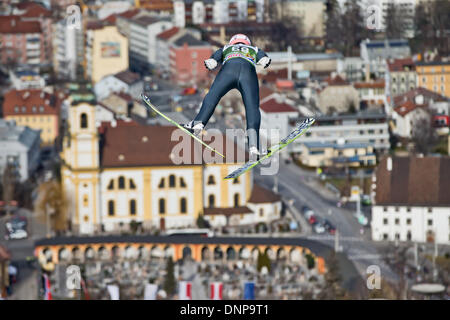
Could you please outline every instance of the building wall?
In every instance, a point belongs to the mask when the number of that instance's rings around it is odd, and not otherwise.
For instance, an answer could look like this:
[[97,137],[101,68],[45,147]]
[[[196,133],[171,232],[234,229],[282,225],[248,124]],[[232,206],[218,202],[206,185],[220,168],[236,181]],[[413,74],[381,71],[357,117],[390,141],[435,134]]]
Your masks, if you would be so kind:
[[407,138],[411,138],[414,132],[414,128],[417,126],[422,125],[424,121],[429,121],[429,114],[421,108],[417,108],[410,112],[403,117],[398,114],[395,110],[392,115],[394,122],[394,128],[393,133],[402,137]]
[[27,126],[35,130],[41,130],[41,140],[44,145],[52,145],[59,134],[59,117],[56,115],[31,115],[10,115],[5,117],[6,120],[12,120],[16,121],[17,125]]
[[[380,241],[384,240],[393,241],[397,240],[402,241],[427,242],[432,242],[433,237],[439,244],[450,244],[450,207],[425,207],[413,206],[409,207],[405,206],[388,206],[376,205],[372,207],[372,220],[371,224],[372,230],[372,240],[376,241]],[[408,231],[411,236],[408,241]]]
[[352,86],[329,86],[319,93],[319,106],[322,112],[326,113],[331,107],[335,108],[337,112],[344,112],[348,111],[350,105],[352,102],[357,110],[359,106],[359,101],[358,94],[357,90]]
[[278,8],[278,12],[282,13],[279,19],[282,19],[282,17],[291,17],[295,19],[301,19],[302,24],[299,26],[299,30],[302,30],[304,35],[307,37],[323,37],[325,32],[325,2],[321,0],[311,1],[306,1],[299,0],[295,1],[285,1],[277,4]]
[[360,161],[362,161],[364,165],[372,165],[376,164],[376,157],[374,153],[372,147],[362,148],[354,148],[336,149],[331,147],[317,148],[309,148],[305,146],[299,158],[302,163],[303,164],[310,167],[315,167],[330,166],[335,165],[338,167],[347,165],[351,167],[357,167],[361,166],[360,162],[356,161],[344,163],[334,163],[332,158],[346,158],[348,159],[355,156],[359,156]]
[[297,151],[302,144],[308,142],[314,142],[337,143],[337,139],[344,139],[348,143],[368,143],[372,144],[374,148],[382,152],[388,150],[390,146],[389,141],[388,123],[379,123],[359,124],[355,121],[354,123],[335,125],[330,125],[312,126],[306,134],[300,139],[293,143],[293,150]]
[[417,75],[417,87],[423,87],[429,90],[450,98],[450,62],[449,64],[437,65],[420,65],[416,67]]
[[190,47],[186,44],[182,47],[173,47],[171,48],[169,57],[171,62],[171,73],[174,80],[180,84],[195,84],[202,80],[206,80],[208,76],[208,71],[204,66],[204,61],[210,57],[212,53],[212,47],[208,46],[196,47]]
[[[88,65],[87,72],[93,83],[95,84],[107,75],[113,74],[128,69],[128,39],[117,31],[117,26],[106,26],[101,29],[93,30],[88,30],[88,39],[87,61]],[[108,54],[106,49],[108,43],[113,44],[118,51],[111,50]]]

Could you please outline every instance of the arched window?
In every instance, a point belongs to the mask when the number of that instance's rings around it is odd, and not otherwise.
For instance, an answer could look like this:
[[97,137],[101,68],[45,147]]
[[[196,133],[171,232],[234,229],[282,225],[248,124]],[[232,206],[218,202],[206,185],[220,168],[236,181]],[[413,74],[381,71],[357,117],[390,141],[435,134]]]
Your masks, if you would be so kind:
[[237,193],[235,194],[234,195],[234,207],[238,207],[240,202],[240,197],[238,193]]
[[130,179],[129,181],[130,185],[130,189],[136,189],[135,183],[134,183],[133,179]]
[[158,187],[160,188],[164,188],[165,186],[165,179],[163,178],[161,178],[160,182]]
[[209,175],[207,183],[209,185],[215,185],[215,180],[213,175]]
[[215,196],[211,194],[211,195],[208,196],[208,206],[212,208],[213,207],[215,207]]
[[82,113],[80,116],[80,127],[83,129],[88,128],[88,118],[86,113]]
[[184,187],[182,188],[186,187],[186,184],[183,178],[184,177],[180,177],[180,187]]
[[187,203],[186,198],[181,198],[180,203],[180,212],[182,213],[186,213],[187,211]]
[[109,200],[108,203],[108,215],[110,216],[114,216],[115,212],[115,205],[113,200]]
[[129,205],[130,215],[135,215],[136,213],[136,200],[132,199],[131,201],[130,199]]
[[260,208],[259,213],[260,217],[263,217],[264,215],[264,209],[262,208]]
[[171,188],[175,187],[175,182],[176,184],[175,177],[174,175],[170,175],[169,178],[169,187],[171,187]]
[[120,189],[124,189],[125,187],[125,180],[123,176],[120,176],[118,180],[118,188]]
[[159,214],[164,214],[165,212],[165,199],[161,199],[163,198],[159,199]]
[[113,190],[114,188],[114,181],[115,180],[111,179],[108,185],[107,189],[109,190]]
[[234,179],[233,180],[233,184],[239,184],[239,178],[238,177]]

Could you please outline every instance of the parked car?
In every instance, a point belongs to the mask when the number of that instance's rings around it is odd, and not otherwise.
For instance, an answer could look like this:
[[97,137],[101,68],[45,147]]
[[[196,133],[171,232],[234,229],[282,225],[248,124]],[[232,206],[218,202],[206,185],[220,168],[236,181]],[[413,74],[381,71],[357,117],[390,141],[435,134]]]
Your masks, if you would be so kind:
[[321,234],[326,232],[326,230],[324,226],[321,222],[317,221],[313,224],[313,229],[315,233]]
[[303,206],[301,210],[301,212],[306,219],[309,220],[311,216],[315,215],[314,214],[314,211],[310,208],[306,206]]
[[20,229],[18,229],[12,232],[7,235],[5,235],[6,240],[20,239],[24,239],[28,237],[28,232],[27,234],[26,230]]
[[326,231],[330,234],[334,235],[336,231],[336,229],[332,223],[330,221],[326,220],[325,220],[323,224],[325,228]]
[[317,221],[317,219],[315,215],[314,214],[312,215],[308,218],[308,221],[310,225],[314,225]]
[[187,87],[189,88],[185,88],[182,92],[182,95],[193,95],[197,93],[197,89],[193,87]]
[[6,240],[13,239],[23,239],[28,237],[27,228],[27,221],[26,217],[20,216],[15,216],[5,223],[5,227],[6,231],[5,234],[5,238]]

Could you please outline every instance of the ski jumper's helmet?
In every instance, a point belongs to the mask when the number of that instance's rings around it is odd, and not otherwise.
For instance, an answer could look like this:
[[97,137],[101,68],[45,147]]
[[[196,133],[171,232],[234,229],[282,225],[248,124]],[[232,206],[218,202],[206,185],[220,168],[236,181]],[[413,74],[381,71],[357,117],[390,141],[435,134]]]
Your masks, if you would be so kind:
[[229,42],[229,45],[233,45],[238,43],[242,43],[246,45],[251,45],[251,41],[250,40],[246,35],[242,34],[237,34],[233,36],[232,37]]

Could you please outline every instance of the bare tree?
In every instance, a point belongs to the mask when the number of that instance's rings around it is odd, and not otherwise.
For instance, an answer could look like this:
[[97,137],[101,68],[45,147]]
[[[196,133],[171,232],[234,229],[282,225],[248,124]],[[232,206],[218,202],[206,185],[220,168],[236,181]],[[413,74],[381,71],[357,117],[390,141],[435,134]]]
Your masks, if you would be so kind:
[[415,146],[415,151],[424,155],[428,155],[438,141],[438,137],[434,129],[431,124],[431,119],[427,119],[421,122],[416,122],[413,129],[412,136],[412,140]]
[[5,202],[7,210],[7,214],[9,214],[9,206],[11,201],[14,200],[15,187],[17,180],[18,175],[17,174],[17,170],[15,165],[10,163],[8,163],[5,168],[3,173],[2,180],[2,187],[3,185],[2,193],[3,199]]
[[46,216],[47,221],[49,225],[52,230],[61,231],[66,230],[67,227],[66,214],[68,203],[61,184],[59,182],[52,180],[53,181],[48,181],[40,185],[39,190],[39,197],[35,206],[37,211]]

